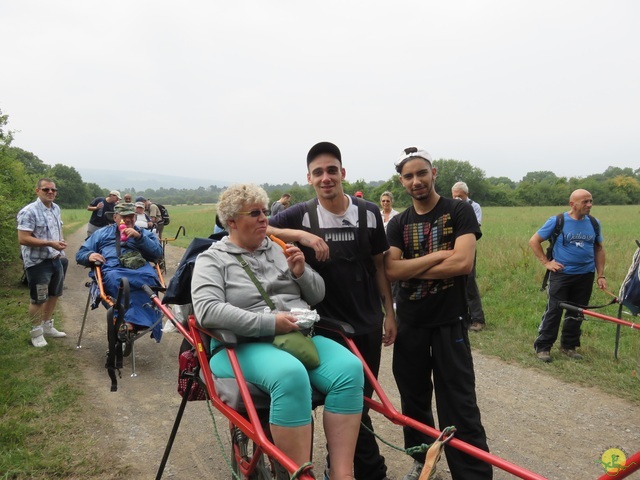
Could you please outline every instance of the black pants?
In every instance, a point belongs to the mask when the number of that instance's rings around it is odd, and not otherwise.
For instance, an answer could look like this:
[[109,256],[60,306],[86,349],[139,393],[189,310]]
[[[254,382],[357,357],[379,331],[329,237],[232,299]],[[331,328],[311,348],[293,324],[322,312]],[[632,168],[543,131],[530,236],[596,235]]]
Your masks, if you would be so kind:
[[[583,306],[587,306],[591,296],[594,278],[594,272],[584,274],[572,275],[552,272],[549,277],[548,292],[548,302],[539,327],[539,334],[534,343],[535,352],[549,351],[557,339],[563,310],[558,304],[565,302]],[[561,337],[561,347],[572,349],[580,346],[581,326],[584,317],[580,314],[566,312]]]
[[[400,395],[403,414],[429,426],[435,427],[432,405],[432,396],[434,389],[440,430],[448,426],[456,426],[455,437],[488,452],[485,432],[476,399],[474,370],[467,330],[462,321],[433,328],[415,328],[400,319],[397,338],[394,344],[393,371]],[[492,478],[492,466],[447,445],[445,451],[453,480],[487,480]],[[434,439],[409,427],[404,427],[405,448],[434,443]],[[424,463],[425,453],[413,455],[414,459]]]
[[[379,447],[374,436],[372,422],[368,412],[370,408],[364,407],[362,415],[362,422],[367,428],[361,424],[357,441],[354,462],[354,472],[356,480],[381,480],[385,478],[387,469],[384,458],[380,453]],[[356,335],[353,340],[368,366],[377,379],[381,359],[382,337],[382,328],[366,335]],[[373,387],[365,378],[364,395],[370,397],[373,392]],[[341,337],[336,337],[323,332],[323,335],[329,336],[340,343],[344,345]],[[329,466],[329,458],[326,462]]]

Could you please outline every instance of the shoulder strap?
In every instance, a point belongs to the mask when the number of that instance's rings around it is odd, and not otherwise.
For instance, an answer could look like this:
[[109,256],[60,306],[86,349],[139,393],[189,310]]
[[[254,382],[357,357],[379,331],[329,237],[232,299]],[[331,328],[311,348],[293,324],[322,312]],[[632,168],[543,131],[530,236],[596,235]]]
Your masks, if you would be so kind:
[[[553,249],[556,242],[558,238],[562,232],[564,224],[564,212],[563,212],[556,215],[556,223],[554,229],[550,238],[549,239],[549,245],[546,252],[546,256],[548,260],[553,260]],[[544,291],[547,287],[548,281],[550,275],[550,271],[546,269],[541,286],[540,291]]]
[[362,258],[366,258],[370,257],[371,247],[369,240],[368,232],[367,215],[366,202],[360,198],[355,197],[355,199],[358,209],[359,240],[361,251]]
[[600,236],[600,226],[596,218],[588,214],[587,216],[591,222],[593,228],[596,236],[596,239],[594,239],[594,245],[595,245],[597,237]]
[[115,243],[116,253],[119,258],[121,255],[121,245],[120,232],[118,227],[116,224],[115,233]]
[[316,198],[313,198],[306,202],[307,210],[309,215],[310,229],[313,234],[317,236],[321,235],[317,210]]
[[255,285],[265,301],[271,310],[275,310],[275,306],[261,284],[257,279],[246,261],[243,259],[241,254],[230,254],[230,255],[234,256],[248,275]]

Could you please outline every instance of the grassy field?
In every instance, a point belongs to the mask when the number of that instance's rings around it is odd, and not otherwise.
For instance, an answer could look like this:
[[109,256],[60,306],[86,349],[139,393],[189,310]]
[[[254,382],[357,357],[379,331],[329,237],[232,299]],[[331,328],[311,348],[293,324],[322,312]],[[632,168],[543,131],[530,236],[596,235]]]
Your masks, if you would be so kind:
[[[532,346],[547,296],[539,290],[544,270],[529,250],[528,239],[546,219],[562,210],[556,207],[532,208],[483,208],[483,238],[479,241],[477,274],[488,324],[487,330],[470,336],[474,349],[524,367],[540,370],[569,382],[596,387],[640,405],[640,332],[623,327],[618,361],[613,356],[616,325],[600,320],[590,320],[584,323],[581,352],[586,356],[583,361],[573,361],[559,356],[554,347],[554,363],[544,364],[536,359]],[[53,341],[44,352],[28,346],[27,294],[25,288],[16,286],[22,269],[17,265],[5,270],[0,278],[0,402],[0,479],[27,478],[86,478],[102,474],[112,464],[104,457],[109,454],[92,447],[93,442],[76,423],[91,408],[83,400],[82,384],[76,382],[81,376],[71,350]],[[640,207],[596,207],[594,214],[602,220],[607,254],[606,274],[610,290],[616,294],[627,273],[640,233],[637,229]],[[194,237],[206,237],[213,231],[215,207],[211,205],[170,207],[172,222],[165,230],[165,238],[173,238],[181,225],[187,234],[171,243],[185,248]],[[64,210],[65,231],[84,229],[89,216],[87,210]],[[607,303],[611,297],[596,289],[592,297],[592,304]],[[617,316],[617,305],[598,310],[609,316]]]

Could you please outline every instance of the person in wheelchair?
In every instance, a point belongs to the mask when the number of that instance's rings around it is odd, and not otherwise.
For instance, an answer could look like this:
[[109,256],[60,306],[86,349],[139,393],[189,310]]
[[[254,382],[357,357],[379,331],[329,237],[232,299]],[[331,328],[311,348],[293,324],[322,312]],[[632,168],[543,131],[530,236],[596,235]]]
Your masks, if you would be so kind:
[[[311,387],[325,395],[323,423],[331,461],[331,479],[352,479],[353,460],[363,404],[363,369],[360,360],[347,349],[336,342],[318,334],[312,337],[320,358],[320,366],[309,371],[296,357],[272,345],[273,335],[299,330],[296,319],[289,311],[294,308],[306,308],[321,301],[325,291],[323,278],[305,263],[301,249],[287,244],[285,256],[281,247],[266,237],[268,196],[262,188],[249,184],[240,184],[228,188],[220,197],[216,213],[230,235],[216,242],[196,259],[192,280],[192,298],[195,315],[201,327],[229,329],[238,336],[237,354],[245,379],[270,394],[269,425],[275,445],[300,466],[310,461],[312,445],[312,412]],[[225,378],[234,377],[225,349],[214,354],[210,362],[211,370],[216,376]],[[267,308],[267,301],[239,260],[245,261],[277,309],[273,313]],[[212,340],[212,350],[219,344]]]
[[[129,330],[148,328],[154,326],[151,335],[158,343],[162,337],[161,322],[157,321],[162,314],[149,306],[149,297],[142,289],[142,285],[156,286],[160,285],[157,272],[148,262],[158,260],[162,255],[162,248],[159,240],[151,231],[135,226],[135,206],[130,203],[116,205],[114,216],[115,223],[99,230],[85,240],[76,255],[77,263],[91,268],[100,263],[105,292],[115,298],[122,277],[127,277],[130,285],[130,307],[125,313],[125,321]],[[124,229],[120,232],[119,225],[124,222]]]

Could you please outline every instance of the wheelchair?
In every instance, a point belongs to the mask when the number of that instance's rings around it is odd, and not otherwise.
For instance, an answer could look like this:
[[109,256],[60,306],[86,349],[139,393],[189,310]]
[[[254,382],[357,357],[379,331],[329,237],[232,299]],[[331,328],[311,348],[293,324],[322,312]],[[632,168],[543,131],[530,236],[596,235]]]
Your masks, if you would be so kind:
[[[125,276],[120,278],[117,291],[114,297],[106,291],[100,264],[95,264],[91,269],[91,281],[84,283],[89,289],[81,326],[77,342],[76,349],[82,349],[82,338],[89,310],[98,308],[102,304],[107,310],[107,333],[108,347],[105,366],[111,380],[111,391],[117,391],[117,378],[122,376],[120,371],[123,367],[123,358],[131,356],[131,377],[137,377],[135,342],[140,338],[148,334],[153,334],[156,341],[160,341],[161,331],[162,313],[150,302],[145,302],[140,308],[150,308],[154,310],[155,322],[149,326],[139,324],[129,320],[125,321],[125,315],[135,304],[135,300],[140,301],[140,295],[145,291],[140,288],[138,294],[133,294],[136,298],[132,299],[132,289],[129,279]],[[158,284],[148,288],[152,288],[154,292],[161,292],[166,289],[159,263],[152,264],[158,280]]]

